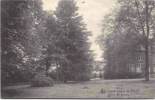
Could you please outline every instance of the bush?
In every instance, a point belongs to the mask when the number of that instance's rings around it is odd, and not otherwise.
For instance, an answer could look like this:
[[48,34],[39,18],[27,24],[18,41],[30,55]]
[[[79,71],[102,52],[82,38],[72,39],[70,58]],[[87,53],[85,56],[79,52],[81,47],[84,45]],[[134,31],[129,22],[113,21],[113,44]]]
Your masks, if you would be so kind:
[[31,86],[36,87],[40,87],[53,86],[54,84],[54,82],[52,78],[45,76],[47,75],[42,74],[39,74],[35,75],[36,76],[32,79],[31,83]]
[[112,72],[114,73],[110,72],[108,73],[104,73],[104,79],[132,79],[141,78],[145,76],[141,73],[116,73]]
[[77,75],[75,79],[77,81],[89,81],[90,79],[90,75],[89,75],[85,73],[80,73],[82,74]]

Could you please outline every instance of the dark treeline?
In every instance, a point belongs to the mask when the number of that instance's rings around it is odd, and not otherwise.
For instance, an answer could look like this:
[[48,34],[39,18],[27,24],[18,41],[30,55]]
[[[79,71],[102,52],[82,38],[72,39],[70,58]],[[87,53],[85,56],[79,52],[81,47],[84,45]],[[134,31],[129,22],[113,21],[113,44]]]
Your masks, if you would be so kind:
[[[149,72],[150,66],[155,66],[153,65],[149,65],[151,61],[149,55],[153,55],[151,50],[148,49],[153,45],[151,45],[154,40],[155,34],[155,1],[153,0],[118,0],[118,4],[117,9],[113,10],[109,15],[105,16],[105,18],[103,22],[103,34],[99,38],[99,43],[101,47],[104,51],[104,56],[106,63],[104,70],[105,71],[104,76],[106,78],[128,78],[145,77],[146,80],[149,80]],[[143,75],[139,76],[136,72],[136,67],[139,63],[142,65],[140,70],[144,71],[141,73],[139,73]],[[142,62],[136,61],[140,59],[136,59],[139,57],[143,57],[144,61]],[[133,69],[130,67],[134,67],[134,71],[130,70]]]
[[74,0],[60,0],[57,7],[55,11],[51,11],[47,12],[42,9],[42,0],[2,0],[1,3],[1,31],[2,57],[1,61],[2,67],[2,84],[12,83],[17,82],[28,82],[33,79],[37,74],[43,74],[47,77],[51,76],[50,77],[57,81],[61,81],[65,82],[70,81],[80,81],[89,80],[90,78],[91,67],[93,59],[91,53],[89,49],[90,45],[88,42],[88,37],[90,34],[87,30],[85,25],[82,21],[82,17],[78,15],[78,8]]

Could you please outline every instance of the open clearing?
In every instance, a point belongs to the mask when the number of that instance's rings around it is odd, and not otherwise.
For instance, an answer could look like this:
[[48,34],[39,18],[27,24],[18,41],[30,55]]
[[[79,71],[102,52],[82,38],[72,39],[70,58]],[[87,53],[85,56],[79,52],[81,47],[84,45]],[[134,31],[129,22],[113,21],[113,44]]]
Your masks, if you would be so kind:
[[10,86],[6,87],[2,89],[2,98],[155,98],[155,80],[153,79],[148,82],[142,81],[145,79],[124,79],[120,80],[94,80],[86,82],[75,83],[61,84],[56,84],[52,87],[30,87],[30,85],[26,85]]

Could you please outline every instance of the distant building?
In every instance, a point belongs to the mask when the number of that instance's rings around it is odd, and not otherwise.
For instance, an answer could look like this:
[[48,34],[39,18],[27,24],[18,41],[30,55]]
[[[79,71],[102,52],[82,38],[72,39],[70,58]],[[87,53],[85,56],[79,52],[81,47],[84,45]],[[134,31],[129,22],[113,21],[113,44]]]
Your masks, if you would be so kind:
[[[145,65],[145,48],[142,46],[138,46],[135,56],[132,60],[131,59],[127,65],[128,69],[129,74],[130,73],[138,73],[144,75]],[[150,74],[154,74],[155,72],[155,39],[151,41],[149,48],[149,59],[150,71],[149,69],[150,73]]]
[[[126,62],[125,63],[120,61],[118,63],[117,59],[114,59],[112,63],[111,61],[111,65],[109,64],[107,68],[107,64],[104,68],[104,78],[107,79],[111,79],[128,78],[140,78],[144,77],[145,71],[145,65],[146,67],[145,58],[145,49],[143,45],[139,45],[135,48],[136,52],[135,50],[132,55],[127,55],[127,58],[124,58]],[[149,41],[149,66],[150,76],[155,78],[155,38]]]

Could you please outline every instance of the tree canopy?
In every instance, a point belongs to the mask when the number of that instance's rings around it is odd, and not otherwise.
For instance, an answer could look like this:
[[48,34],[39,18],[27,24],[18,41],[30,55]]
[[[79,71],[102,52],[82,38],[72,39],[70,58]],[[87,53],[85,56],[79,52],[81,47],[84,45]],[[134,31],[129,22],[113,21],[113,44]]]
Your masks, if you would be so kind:
[[[131,60],[135,58],[135,54],[138,47],[141,45],[145,48],[145,53],[146,63],[148,62],[147,58],[148,58],[149,51],[147,50],[149,45],[148,41],[154,36],[154,21],[153,21],[155,13],[154,12],[154,1],[152,0],[147,1],[145,0],[118,0],[118,4],[117,9],[113,10],[110,14],[105,17],[103,24],[103,33],[100,37],[99,42],[101,46],[104,50],[104,56],[107,62],[107,64],[105,67],[105,73],[110,73],[107,71],[111,70],[113,72],[118,72],[123,73],[124,70],[125,71],[127,65],[130,61]],[[149,67],[148,63],[145,68],[146,68],[145,71],[147,71]],[[116,69],[119,67],[120,71]],[[124,72],[125,75],[127,73],[125,72]],[[113,70],[110,69],[112,68]]]

